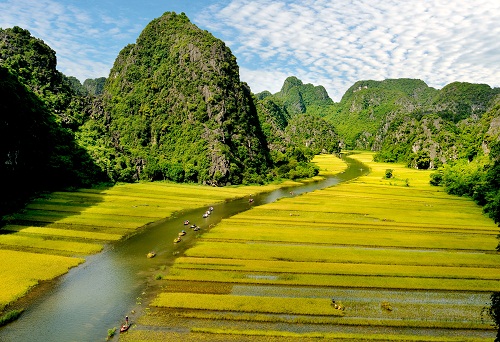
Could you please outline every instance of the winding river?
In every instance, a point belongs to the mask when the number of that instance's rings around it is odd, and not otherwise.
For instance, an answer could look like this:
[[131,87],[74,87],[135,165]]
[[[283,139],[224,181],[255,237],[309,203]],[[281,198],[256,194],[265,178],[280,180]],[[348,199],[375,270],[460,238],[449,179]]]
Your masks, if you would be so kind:
[[[172,242],[180,230],[184,229],[183,221],[187,219],[199,225],[204,230],[226,218],[255,206],[276,201],[280,198],[289,196],[292,190],[294,196],[335,185],[358,177],[368,172],[368,168],[364,164],[349,158],[345,158],[348,168],[344,172],[321,181],[291,188],[284,188],[268,193],[256,195],[252,204],[248,203],[248,198],[230,201],[214,205],[214,212],[206,219],[201,218],[206,208],[183,212],[175,216],[153,224],[124,240],[106,246],[103,252],[88,257],[83,265],[73,269],[55,281],[48,288],[42,295],[37,296],[18,320],[0,329],[0,341],[18,342],[27,341],[105,341],[108,329],[120,326],[125,315],[130,315],[133,323],[135,311],[138,315],[149,299],[159,290],[154,280],[155,274],[166,273],[166,269],[182,251],[195,243],[194,232],[190,231],[181,244],[175,245]],[[157,257],[150,259],[146,258],[146,254],[152,250],[157,251]]]

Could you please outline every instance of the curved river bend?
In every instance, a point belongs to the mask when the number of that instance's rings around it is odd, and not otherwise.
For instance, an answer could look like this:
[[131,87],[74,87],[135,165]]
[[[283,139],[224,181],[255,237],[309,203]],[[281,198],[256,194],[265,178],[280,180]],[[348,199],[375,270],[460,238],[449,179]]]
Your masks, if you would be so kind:
[[[119,327],[125,315],[129,315],[132,309],[139,307],[149,283],[157,272],[165,265],[171,264],[177,255],[194,243],[196,239],[188,238],[177,246],[171,243],[180,230],[184,229],[183,221],[187,219],[199,225],[204,230],[223,219],[249,209],[252,206],[273,202],[283,197],[290,197],[290,190],[296,195],[335,185],[358,177],[368,172],[368,168],[363,164],[347,157],[348,168],[344,172],[321,181],[291,188],[284,188],[255,196],[252,204],[248,204],[248,198],[230,201],[215,205],[213,213],[206,220],[201,217],[207,208],[202,208],[185,212],[152,225],[127,239],[107,246],[103,252],[88,257],[83,265],[73,269],[57,280],[50,290],[37,298],[18,320],[0,329],[0,341],[18,342],[27,341],[103,341],[107,334],[107,330],[113,327]],[[152,259],[146,258],[146,254],[152,250],[157,251],[157,256]],[[190,229],[187,235],[195,235]]]

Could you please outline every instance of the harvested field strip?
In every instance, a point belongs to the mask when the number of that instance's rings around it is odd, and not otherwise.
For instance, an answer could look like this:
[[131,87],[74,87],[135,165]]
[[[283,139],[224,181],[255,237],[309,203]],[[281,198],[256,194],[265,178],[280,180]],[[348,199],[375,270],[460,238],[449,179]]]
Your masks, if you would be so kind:
[[[289,202],[280,201],[279,206],[275,205],[273,210],[266,206],[254,208],[243,214],[237,218],[246,218],[259,217],[267,219],[280,219],[298,222],[305,220],[321,223],[329,223],[333,222],[346,223],[381,223],[386,222],[391,225],[400,224],[404,225],[439,226],[454,226],[458,228],[475,226],[476,229],[487,230],[494,230],[496,226],[493,222],[484,216],[478,207],[476,211],[476,215],[467,214],[461,215],[456,215],[452,212],[437,212],[434,220],[432,220],[434,214],[430,212],[426,214],[422,213],[413,213],[411,208],[401,208],[391,211],[390,208],[383,210],[368,207],[361,211],[341,210],[342,206],[335,207],[335,211],[330,208],[324,208],[323,212],[319,207],[316,211],[301,209],[298,205],[295,210],[290,209]],[[470,223],[477,222],[477,226]],[[411,217],[407,214],[412,212]],[[465,218],[469,215],[469,219]],[[472,219],[476,216],[476,220]]]
[[357,341],[416,341],[435,342],[446,341],[469,342],[485,341],[485,339],[479,338],[457,337],[449,337],[405,335],[401,334],[396,335],[378,334],[372,334],[368,335],[364,334],[356,334],[328,332],[320,332],[300,333],[277,330],[275,331],[265,330],[241,330],[226,328],[228,329],[206,328],[193,328],[192,331],[197,333],[226,335],[228,339],[237,339],[247,336],[252,336],[252,338],[263,337],[267,339],[274,337],[282,337],[288,340],[293,339],[297,339],[298,341],[308,339],[321,339],[336,340],[343,339]]
[[345,316],[341,317],[317,316],[292,315],[266,314],[256,314],[246,313],[248,314],[229,312],[211,312],[195,310],[189,311],[187,310],[174,313],[176,317],[191,318],[210,320],[242,321],[257,322],[289,323],[298,324],[329,325],[331,324],[345,326],[369,326],[392,327],[419,328],[460,329],[466,329],[495,330],[491,324],[481,323],[446,321],[426,321],[406,319],[403,320],[399,318],[395,319],[385,318],[387,319],[367,319],[353,318]]
[[114,234],[94,232],[82,231],[77,230],[61,229],[45,227],[21,226],[9,225],[4,227],[3,226],[3,230],[28,234],[48,236],[72,237],[76,238],[96,240],[115,241],[120,239],[123,236],[119,234]]
[[[214,229],[203,236],[205,240],[214,239],[218,240],[263,241],[314,244],[353,245],[363,246],[396,247],[431,249],[476,250],[490,251],[495,249],[497,242],[489,235],[466,234],[450,233],[418,232],[393,230],[389,231],[385,230],[343,229],[312,229],[305,226],[300,228],[289,227],[281,229],[256,227],[249,225],[234,225],[224,221]],[[462,243],[466,240],[467,244]]]
[[276,313],[310,315],[327,315],[342,316],[343,312],[335,309],[331,306],[328,300],[312,298],[305,299],[297,298],[258,297],[252,296],[240,296],[209,294],[179,293],[162,293],[150,304],[153,306],[169,308],[226,311],[253,312],[264,313]]
[[368,275],[410,277],[433,278],[453,278],[476,279],[493,279],[500,280],[500,268],[476,268],[454,267],[419,266],[399,265],[352,264],[338,263],[274,261],[224,259],[208,258],[199,258],[181,257],[176,260],[175,268],[194,269],[221,270],[230,271],[249,272],[293,273],[316,274],[345,275]]
[[203,269],[201,270],[174,268],[170,272],[164,279],[172,280],[195,281],[218,282],[241,284],[247,284],[282,285],[334,287],[365,288],[396,289],[429,290],[443,290],[487,292],[497,291],[499,288],[499,280],[466,279],[460,278],[453,279],[437,278],[399,277],[387,276],[351,275],[343,275],[299,274],[279,274],[268,272],[245,272],[214,270]]
[[32,287],[36,285],[39,281],[51,279],[65,273],[71,268],[85,261],[80,258],[73,258],[51,255],[37,254],[25,252],[5,250],[0,250],[0,258],[2,261],[0,264],[0,277],[2,280],[0,284],[0,312],[5,305],[22,296]]
[[97,253],[102,250],[103,246],[99,244],[70,241],[47,239],[39,237],[29,236],[25,236],[14,233],[12,234],[8,234],[0,235],[0,245],[15,247],[30,247],[49,250],[56,250],[73,252],[75,254],[81,255]]
[[366,263],[396,265],[417,265],[469,267],[490,267],[497,268],[500,264],[500,255],[493,253],[485,253],[413,250],[366,248],[331,246],[321,246],[279,244],[253,243],[206,241],[200,241],[197,245],[186,251],[184,255],[195,257],[209,257],[235,259],[275,260],[292,261],[303,261],[341,263]]
[[474,234],[497,235],[498,231],[489,229],[485,230],[475,226],[465,226],[459,227],[455,226],[443,225],[399,224],[399,223],[383,221],[384,222],[360,223],[354,225],[350,222],[320,222],[294,217],[293,221],[286,217],[269,218],[262,222],[255,222],[258,216],[252,217],[247,216],[245,217],[233,217],[228,221],[224,222],[233,226],[246,226],[250,225],[255,228],[260,227],[282,229],[288,227],[295,227],[306,226],[310,229],[337,228],[361,229],[392,230],[424,231],[435,232],[442,232],[461,233]]

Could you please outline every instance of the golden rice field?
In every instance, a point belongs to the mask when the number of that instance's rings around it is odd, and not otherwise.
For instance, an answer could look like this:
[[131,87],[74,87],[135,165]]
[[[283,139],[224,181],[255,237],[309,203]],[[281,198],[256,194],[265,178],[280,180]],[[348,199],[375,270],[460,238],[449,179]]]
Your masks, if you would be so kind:
[[[257,207],[224,220],[201,237],[159,280],[164,290],[151,304],[149,314],[142,316],[134,327],[119,339],[126,341],[311,341],[319,339],[393,341],[494,341],[495,332],[491,318],[484,314],[491,292],[500,290],[500,255],[496,252],[498,228],[471,200],[448,195],[441,189],[429,185],[430,172],[408,169],[401,165],[374,163],[369,152],[352,156],[370,166],[370,173],[353,181]],[[320,163],[333,162],[330,166],[320,166],[323,172],[341,172],[343,166],[338,160],[321,155]],[[384,179],[385,169],[392,169],[394,178]],[[331,303],[332,298],[345,310],[338,310]]]
[[288,182],[263,186],[253,186],[217,188],[205,186],[160,183],[119,184],[108,188],[98,189],[82,189],[70,192],[54,192],[32,201],[23,210],[4,219],[0,237],[0,255],[3,261],[0,265],[0,315],[5,306],[17,300],[42,281],[49,280],[61,275],[84,261],[85,256],[100,252],[106,244],[119,240],[148,224],[170,216],[174,213],[266,191],[270,191],[283,186],[298,184],[294,182]]

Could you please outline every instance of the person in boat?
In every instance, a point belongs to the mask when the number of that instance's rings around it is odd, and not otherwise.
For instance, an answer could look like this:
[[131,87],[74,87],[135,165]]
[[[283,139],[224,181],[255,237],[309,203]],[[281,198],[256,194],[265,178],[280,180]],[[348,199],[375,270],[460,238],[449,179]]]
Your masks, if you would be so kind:
[[125,316],[125,325],[128,326],[129,326],[129,317],[127,316]]

